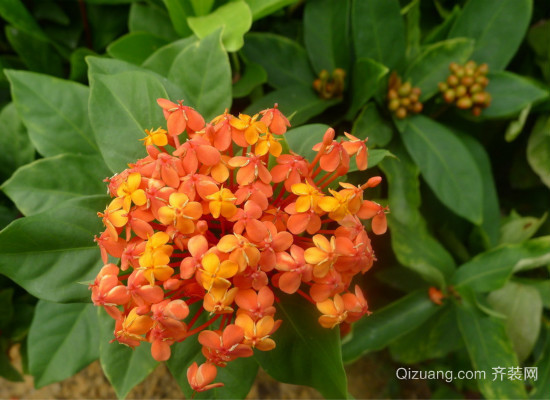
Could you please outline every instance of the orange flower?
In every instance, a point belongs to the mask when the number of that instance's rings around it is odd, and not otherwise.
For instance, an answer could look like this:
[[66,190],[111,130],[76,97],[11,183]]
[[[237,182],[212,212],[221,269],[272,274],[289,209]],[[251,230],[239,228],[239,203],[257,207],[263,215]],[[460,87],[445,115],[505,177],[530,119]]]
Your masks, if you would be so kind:
[[278,105],[276,102],[273,108],[264,110],[260,112],[263,116],[262,116],[261,120],[269,129],[273,134],[281,135],[285,133],[290,124],[288,120],[278,109]]
[[[243,140],[236,140],[240,146],[245,147],[248,145],[254,145],[258,141],[259,135],[265,133],[267,130],[265,123],[261,121],[256,121],[260,114],[255,114],[252,118],[248,115],[244,114],[239,114],[239,117],[231,119],[229,123],[234,129],[234,131],[244,134],[245,143],[241,144]],[[239,135],[237,132],[237,136]]]
[[329,299],[322,302],[317,303],[316,305],[318,309],[323,315],[319,318],[319,322],[323,327],[328,328],[332,328],[337,325],[345,321],[347,317],[347,312],[345,308],[344,301],[340,295],[335,294],[333,300]]
[[217,375],[217,371],[216,367],[212,364],[208,363],[203,364],[199,367],[195,361],[187,370],[187,378],[191,388],[196,392],[200,392],[208,390],[213,388],[225,386],[223,383],[210,383],[215,379]]
[[169,206],[161,207],[158,212],[159,214],[159,219],[163,224],[168,225],[173,224],[177,230],[184,234],[193,233],[195,229],[194,221],[195,221],[202,216],[202,207],[200,203],[196,202],[190,202],[188,197],[183,193],[172,193],[169,198]]
[[273,317],[269,316],[265,316],[256,322],[247,314],[242,313],[236,317],[235,324],[244,330],[244,343],[249,345],[262,351],[268,351],[273,349],[276,345],[274,340],[269,337],[276,327]]
[[144,190],[139,188],[141,181],[141,175],[138,173],[133,173],[128,176],[127,181],[123,182],[118,188],[117,193],[118,197],[123,199],[122,207],[125,211],[129,211],[131,206],[132,202],[139,206],[146,204],[146,198]]
[[217,293],[224,292],[232,285],[228,279],[233,277],[238,272],[239,268],[235,262],[228,260],[221,262],[219,258],[216,254],[210,253],[204,256],[202,260],[202,266],[200,278],[202,285],[207,291]]
[[157,101],[158,105],[163,108],[164,115],[167,120],[168,132],[171,136],[176,136],[180,134],[188,127],[193,131],[197,131],[203,128],[205,124],[203,117],[196,111],[190,107],[182,105],[183,101],[179,101],[178,104],[172,102],[166,99],[159,98]]
[[160,146],[165,146],[168,144],[167,131],[161,128],[155,130],[151,130],[145,129],[146,137],[140,140],[144,141],[144,145],[147,146],[153,145]]
[[231,218],[237,212],[237,208],[234,203],[236,198],[230,190],[226,188],[219,189],[219,191],[207,196],[206,195],[206,199],[211,201],[208,204],[210,212],[214,218],[219,218],[221,214],[224,218]]

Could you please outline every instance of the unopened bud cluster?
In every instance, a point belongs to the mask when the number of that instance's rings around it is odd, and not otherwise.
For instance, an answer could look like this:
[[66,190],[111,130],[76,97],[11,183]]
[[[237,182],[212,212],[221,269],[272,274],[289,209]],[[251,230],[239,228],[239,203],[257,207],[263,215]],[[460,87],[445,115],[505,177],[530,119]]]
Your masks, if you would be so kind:
[[471,109],[473,115],[479,116],[484,108],[489,107],[491,100],[491,96],[485,89],[489,82],[487,75],[489,66],[485,63],[478,65],[473,61],[469,60],[464,66],[452,62],[449,67],[451,72],[446,81],[439,83],[439,88],[443,95],[444,100],[448,103],[455,103],[457,107],[464,110]]
[[387,97],[388,105],[388,109],[395,114],[396,118],[403,119],[410,113],[421,113],[423,106],[419,99],[421,91],[418,87],[412,87],[410,82],[403,83],[400,77],[394,72],[390,77],[388,85],[388,92]]
[[336,67],[331,76],[327,70],[322,70],[320,73],[318,78],[313,82],[313,86],[314,90],[318,92],[320,97],[324,99],[328,99],[341,97],[343,93],[344,89],[344,83],[346,74],[345,70]]

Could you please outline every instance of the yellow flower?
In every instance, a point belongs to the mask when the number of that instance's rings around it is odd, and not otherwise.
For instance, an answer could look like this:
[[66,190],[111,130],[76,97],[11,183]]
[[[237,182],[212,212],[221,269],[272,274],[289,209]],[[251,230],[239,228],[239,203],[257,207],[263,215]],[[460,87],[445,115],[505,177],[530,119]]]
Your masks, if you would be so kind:
[[132,202],[139,206],[146,204],[147,200],[144,189],[139,189],[141,182],[141,177],[140,173],[133,173],[128,176],[127,181],[121,183],[117,190],[117,195],[119,198],[123,198],[123,204],[122,208],[128,212],[130,209]]

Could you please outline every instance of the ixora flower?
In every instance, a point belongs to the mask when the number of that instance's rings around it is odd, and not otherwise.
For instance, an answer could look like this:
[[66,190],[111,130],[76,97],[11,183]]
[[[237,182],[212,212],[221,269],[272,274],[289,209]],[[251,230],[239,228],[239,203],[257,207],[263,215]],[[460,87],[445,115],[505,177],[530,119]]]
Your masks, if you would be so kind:
[[[160,362],[171,357],[171,345],[198,334],[196,340],[203,346],[204,364],[191,364],[187,374],[190,386],[197,392],[222,385],[214,382],[218,368],[237,358],[251,356],[254,350],[269,351],[276,347],[276,330],[284,321],[276,319],[277,290],[307,298],[321,313],[318,321],[325,329],[353,322],[369,312],[365,297],[358,286],[350,290],[354,276],[370,269],[375,258],[363,221],[371,219],[374,234],[386,232],[386,208],[363,198],[364,191],[379,184],[381,177],[371,178],[362,186],[333,182],[348,172],[352,157],[361,171],[367,168],[367,142],[346,133],[346,139],[336,140],[334,129],[328,129],[321,142],[313,147],[317,154],[312,162],[292,152],[285,153],[280,142],[290,124],[276,106],[253,116],[222,114],[208,124],[195,109],[161,98],[158,102],[167,120],[167,129],[146,130],[144,141],[148,155],[108,181],[109,193],[114,198],[99,215],[106,228],[97,239],[105,265],[90,286],[94,304],[103,307],[116,322],[114,339],[133,348],[145,341],[151,342],[152,356]],[[109,256],[120,259],[119,266],[109,262]]]

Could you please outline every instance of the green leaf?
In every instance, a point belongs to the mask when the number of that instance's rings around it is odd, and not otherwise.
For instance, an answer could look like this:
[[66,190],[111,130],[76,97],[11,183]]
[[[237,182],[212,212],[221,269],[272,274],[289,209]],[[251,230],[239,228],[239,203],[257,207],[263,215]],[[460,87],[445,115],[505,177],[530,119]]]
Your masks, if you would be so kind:
[[175,41],[162,47],[152,54],[143,62],[142,66],[155,72],[163,76],[167,76],[177,56],[185,49],[197,40],[195,36],[189,36],[189,37]]
[[243,35],[248,32],[252,24],[252,14],[250,9],[244,0],[238,0],[223,5],[219,7],[213,12],[207,15],[196,17],[190,17],[186,20],[196,36],[202,39],[208,36],[222,28],[223,30],[221,39],[226,51],[231,52],[237,51],[242,48],[244,42]]
[[331,106],[339,103],[339,99],[325,100],[319,98],[315,92],[309,87],[298,85],[276,90],[269,93],[246,108],[245,113],[252,115],[264,109],[273,107],[274,103],[278,103],[280,111],[285,115],[292,116],[290,122],[294,127],[303,124],[313,117],[318,115]]
[[228,57],[221,44],[219,30],[194,43],[184,49],[176,58],[168,74],[168,79],[181,87],[187,95],[188,104],[198,110],[206,120],[210,120],[231,107],[232,100],[231,89],[231,69]]
[[411,293],[379,310],[374,311],[372,315],[363,318],[354,324],[351,339],[344,344],[342,348],[343,360],[347,363],[355,361],[363,355],[370,352],[381,350],[400,337],[406,334],[422,324],[440,309],[429,298],[425,290]]
[[486,89],[490,94],[492,99],[490,106],[482,111],[481,118],[500,118],[513,117],[517,115],[529,105],[545,98],[549,95],[549,92],[532,83],[527,79],[518,75],[508,72],[504,72],[488,73],[489,84]]
[[192,32],[187,22],[187,17],[192,16],[193,12],[191,5],[188,1],[174,0],[163,0],[168,12],[170,19],[175,30],[181,37],[186,37],[192,34]]
[[[103,179],[111,174],[100,157],[68,154],[38,160],[17,170],[11,178],[2,185],[2,189],[12,200],[24,215],[34,215],[55,207],[64,201],[84,195],[91,195],[102,194],[106,191]],[[59,179],[59,171],[63,171],[63,179]]]
[[98,314],[100,335],[99,350],[100,362],[105,375],[113,387],[119,399],[124,399],[133,387],[141,382],[155,369],[158,364],[151,356],[151,346],[148,342],[141,343],[137,348],[132,349],[117,342],[109,343],[114,337],[115,322],[101,307],[96,310]]
[[482,194],[483,192],[481,174],[468,148],[446,127],[422,115],[418,115],[408,119],[404,128],[401,126],[401,137],[409,153],[420,169],[422,175],[439,200],[450,209],[457,214],[477,225],[482,224],[483,199]]
[[349,111],[347,115],[351,118],[355,116],[360,108],[374,95],[378,88],[381,79],[386,76],[389,71],[385,66],[371,59],[365,58],[360,58],[355,63],[353,72],[352,91],[352,98]]
[[498,243],[500,232],[500,207],[495,182],[491,168],[491,164],[489,156],[482,145],[470,135],[455,131],[458,137],[467,148],[474,159],[481,175],[482,181],[482,190],[483,208],[482,212],[483,218],[482,223],[479,227],[485,236],[486,248],[495,247]]
[[21,59],[30,70],[42,73],[59,76],[63,76],[63,70],[60,56],[51,45],[49,41],[42,36],[22,30],[16,28],[12,26],[6,26],[6,37],[10,45],[21,58]]
[[93,305],[80,303],[70,304],[58,304],[40,300],[37,305],[35,316],[31,325],[28,339],[29,363],[30,372],[33,376],[36,387],[41,387],[51,383],[61,381],[72,376],[99,357],[99,335],[97,313]]
[[87,78],[88,67],[85,58],[91,55],[98,56],[95,52],[85,47],[81,47],[76,49],[71,53],[70,58],[70,71],[69,80],[74,81],[81,82],[86,82]]
[[349,35],[349,15],[351,4],[351,0],[342,0],[337,2],[330,0],[319,0],[312,2],[307,2],[304,9],[304,40],[308,55],[314,70],[317,74],[326,69],[330,74],[337,68],[341,68],[349,72],[351,51],[351,45]]
[[48,157],[64,153],[97,154],[98,148],[93,135],[88,116],[88,100],[89,88],[81,84],[31,72],[10,70],[6,72],[12,87],[12,95],[18,112],[28,131],[31,141],[40,154]]
[[410,81],[413,86],[420,88],[421,92],[420,101],[424,102],[438,92],[438,83],[446,81],[447,77],[450,73],[449,66],[452,61],[463,65],[467,61],[473,50],[475,42],[473,40],[464,38],[445,40],[423,48],[420,54],[409,64],[403,79]]
[[190,0],[195,14],[199,16],[208,14],[211,10],[214,5],[215,1],[216,0]]
[[354,121],[351,134],[361,139],[369,138],[367,144],[369,148],[374,147],[383,147],[389,144],[393,136],[393,128],[381,115],[375,103],[372,102],[367,104],[365,108],[361,112]]
[[444,288],[447,279],[453,273],[455,264],[452,257],[438,241],[431,235],[426,226],[426,222],[419,211],[421,202],[420,193],[419,171],[403,148],[390,146],[390,151],[398,157],[387,159],[380,165],[388,181],[390,214],[388,214],[388,221],[391,231],[392,247],[400,263],[418,273],[427,281]]
[[24,3],[18,0],[3,0],[0,4],[0,17],[18,29],[41,36],[45,38],[45,36],[38,25],[35,20],[25,7]]
[[547,325],[545,331],[546,340],[545,345],[542,353],[534,366],[537,368],[537,378],[535,381],[531,381],[533,388],[529,397],[532,399],[542,399],[550,397],[550,329]]
[[543,308],[541,296],[535,288],[525,285],[513,282],[508,282],[504,287],[492,292],[488,296],[488,301],[492,308],[507,317],[506,324],[506,331],[516,353],[518,359],[521,363],[528,357],[532,350],[539,335]]
[[14,103],[8,103],[0,112],[0,126],[2,126],[2,133],[0,136],[0,147],[2,150],[0,157],[0,181],[4,181],[7,178],[18,168],[34,160],[35,154],[35,150],[31,143],[26,130],[18,114]]
[[86,196],[67,201],[55,209],[24,218],[17,219],[0,232],[0,273],[5,275],[36,297],[46,300],[60,302],[81,301],[90,297],[88,287],[77,283],[93,279],[102,265],[99,249],[92,239],[102,228],[101,220],[97,216],[97,211],[103,210],[108,202],[107,196]]
[[249,6],[252,12],[254,22],[255,21],[275,12],[280,9],[289,5],[297,2],[297,0],[245,0]]
[[456,272],[452,282],[458,287],[462,287],[467,286],[478,292],[485,292],[498,289],[506,283],[514,271],[522,269],[534,267],[547,264],[550,260],[550,236],[547,236],[529,240],[519,244],[514,244],[502,245],[492,250],[480,254],[461,266]]
[[435,314],[413,330],[402,336],[390,344],[390,352],[394,360],[402,363],[413,364],[425,361],[426,360],[440,358],[445,356],[450,352],[455,350],[461,346],[462,342],[458,328],[456,318],[456,312],[453,304],[444,304]]
[[517,51],[526,33],[531,16],[532,8],[532,0],[487,0],[481,1],[469,0],[465,5],[460,15],[454,24],[449,34],[449,38],[468,37],[476,40],[476,46],[471,58],[478,63],[488,63],[491,70],[496,71],[503,70]]
[[399,62],[404,58],[406,45],[404,22],[401,16],[399,2],[396,0],[387,0],[383,1],[354,1],[351,15],[352,29],[352,35],[354,40],[355,52],[358,56],[363,57],[370,58],[383,64],[392,70],[398,68]]
[[260,64],[266,71],[268,75],[268,83],[275,88],[291,87],[300,85],[311,89],[315,77],[311,69],[306,52],[299,44],[285,37],[269,33],[250,33],[246,35],[245,45],[242,50],[247,59],[253,62]]
[[255,352],[255,358],[263,369],[274,378],[281,382],[311,386],[316,389],[326,398],[347,398],[347,383],[346,374],[343,368],[339,329],[326,329],[320,326],[317,320],[318,313],[314,306],[297,296],[290,296],[281,293],[278,308],[279,316],[283,321],[280,327],[272,336],[276,343],[276,348],[268,352]]
[[527,35],[527,41],[535,53],[536,55],[535,62],[539,67],[545,80],[550,83],[550,50],[547,45],[550,40],[550,20],[540,20],[539,22],[531,26]]
[[[502,321],[483,314],[474,308],[466,307],[459,307],[457,311],[458,323],[460,330],[474,369],[478,371],[485,371],[485,377],[477,380],[478,386],[481,392],[486,398],[511,399],[525,398],[526,395],[522,380],[509,380],[506,374],[511,367],[519,367],[520,365],[505,331],[505,327]],[[500,367],[504,372],[504,376],[494,375],[495,369]]]
[[511,121],[506,129],[505,135],[505,139],[507,142],[511,142],[516,139],[523,130],[526,122],[531,110],[532,106],[530,103],[525,108],[521,110],[516,120]]
[[[377,165],[381,162],[387,157],[390,157],[395,158],[397,157],[390,152],[390,151],[382,149],[371,149],[373,150],[368,150],[368,168],[371,168]],[[355,171],[356,169],[352,166],[349,171]]]
[[513,210],[511,214],[502,226],[500,232],[500,237],[499,244],[514,243],[520,243],[532,237],[547,219],[547,212],[541,218],[531,217],[522,217]]
[[133,32],[125,35],[112,42],[107,48],[107,52],[111,57],[116,58],[139,65],[143,62],[154,52],[167,43],[166,39],[161,38],[147,32]]
[[261,65],[254,63],[247,63],[243,74],[238,81],[233,84],[232,90],[232,94],[234,98],[239,98],[248,96],[255,88],[264,83],[267,82],[267,74],[265,70]]
[[11,287],[12,288],[0,289],[0,328],[3,333],[13,318],[14,310],[13,304],[12,300],[15,288]]
[[547,187],[550,187],[550,117],[541,116],[537,121],[528,140],[527,149],[527,161],[533,170]]
[[311,162],[314,159],[317,152],[312,149],[315,144],[322,142],[323,137],[329,126],[324,124],[308,124],[300,127],[291,129],[284,135],[290,149],[291,150],[307,159]]
[[533,288],[537,290],[542,300],[543,308],[550,308],[550,279],[543,280],[537,279],[529,279],[523,278],[521,279],[514,279],[514,282],[520,283],[524,285],[528,285]]
[[[205,392],[197,393],[194,398],[201,399],[238,399],[245,398],[250,391],[251,386],[254,382],[259,366],[253,357],[248,358],[240,358],[230,362],[223,368],[218,367],[218,373],[214,382],[223,382],[224,386],[219,388],[215,388]],[[194,362],[200,365],[205,359],[202,353],[202,347],[199,343],[196,336],[192,336],[183,342],[175,343],[172,347],[172,356],[167,362],[168,368],[187,398],[194,394],[187,380],[187,369]]]
[[446,39],[450,31],[456,20],[460,14],[460,6],[456,5],[453,7],[453,11],[446,16],[445,15],[445,20],[440,24],[433,28],[431,32],[427,34],[423,41],[424,45],[432,44]]
[[165,8],[154,3],[145,3],[135,2],[131,5],[128,20],[129,32],[148,32],[154,35],[166,39],[164,40],[172,41],[178,39],[179,35],[174,29],[167,12]]
[[[87,4],[86,8],[88,21],[91,31],[92,49],[98,53],[102,53],[107,45],[127,32],[128,7],[123,6],[103,5],[95,2],[99,4]],[[87,3],[91,2],[87,0]]]
[[24,379],[20,372],[12,365],[12,361],[9,356],[9,350],[10,344],[8,340],[4,338],[0,338],[0,377],[13,382],[20,382],[24,381]]
[[407,44],[406,49],[406,56],[407,60],[412,60],[417,56],[420,50],[421,31],[420,26],[421,13],[420,12],[420,0],[414,0],[401,10],[402,15],[406,13],[406,40]]
[[161,108],[156,103],[156,98],[167,98],[168,96],[164,87],[160,81],[147,73],[131,71],[110,75],[95,74],[91,83],[90,108],[90,116],[100,150],[107,165],[114,172],[119,172],[127,168],[128,163],[135,162],[146,155],[143,143],[138,140],[144,137],[144,129],[156,128],[166,124]]

